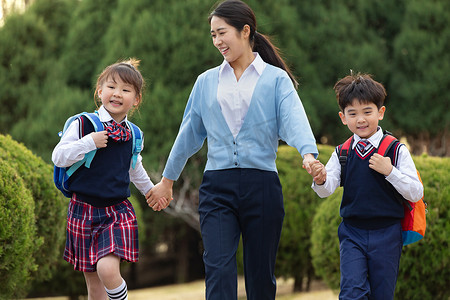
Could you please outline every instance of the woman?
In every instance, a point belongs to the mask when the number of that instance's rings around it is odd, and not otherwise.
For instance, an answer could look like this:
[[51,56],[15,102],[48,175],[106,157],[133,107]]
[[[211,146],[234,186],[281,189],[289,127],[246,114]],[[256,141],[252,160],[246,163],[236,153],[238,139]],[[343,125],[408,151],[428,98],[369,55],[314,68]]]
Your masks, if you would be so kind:
[[236,253],[241,233],[243,240],[245,279],[248,299],[274,299],[276,288],[274,270],[277,250],[284,216],[283,197],[275,162],[279,138],[298,149],[303,158],[303,165],[309,172],[309,164],[314,162],[318,152],[308,120],[295,88],[296,81],[275,48],[265,36],[257,32],[255,15],[249,6],[241,1],[232,0],[220,3],[209,17],[213,44],[225,58],[222,64],[201,74],[197,79],[188,101],[180,128],[167,162],[161,182],[152,189],[147,202],[155,211],[163,209],[158,199],[172,199],[172,184],[178,178],[188,159],[200,149],[206,137],[208,145],[208,158],[199,194],[199,209],[201,230],[204,247],[204,259],[206,279],[206,299],[237,299],[237,284]]

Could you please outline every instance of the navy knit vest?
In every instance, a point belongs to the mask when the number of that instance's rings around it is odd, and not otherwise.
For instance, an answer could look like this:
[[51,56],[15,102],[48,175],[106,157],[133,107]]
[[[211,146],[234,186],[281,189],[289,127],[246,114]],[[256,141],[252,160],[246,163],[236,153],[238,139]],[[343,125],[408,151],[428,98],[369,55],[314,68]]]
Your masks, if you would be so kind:
[[[378,149],[372,148],[371,153],[367,154],[363,159],[356,153],[355,149],[349,151],[344,176],[344,188],[340,211],[340,214],[346,224],[363,229],[380,229],[394,224],[401,221],[404,215],[403,205],[399,200],[399,194],[385,178],[385,176],[369,168],[369,159]],[[393,146],[389,151],[386,156],[390,157],[392,162],[394,156],[394,152],[397,147]]]
[[[116,142],[110,138],[108,138],[107,148],[98,148],[89,169],[82,165],[69,179],[69,189],[77,195],[77,199],[87,203],[96,207],[107,207],[122,202],[130,196],[129,183],[130,185],[129,171],[132,155],[132,139],[126,142]],[[86,117],[82,116],[80,120],[81,127],[80,131],[82,137],[94,131],[94,127]]]

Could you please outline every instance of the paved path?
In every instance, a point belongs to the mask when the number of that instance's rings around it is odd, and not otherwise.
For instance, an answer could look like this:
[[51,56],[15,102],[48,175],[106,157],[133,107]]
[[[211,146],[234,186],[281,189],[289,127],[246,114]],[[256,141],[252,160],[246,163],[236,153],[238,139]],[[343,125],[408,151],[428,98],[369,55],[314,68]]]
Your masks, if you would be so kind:
[[[130,290],[128,294],[129,300],[204,300],[204,280],[178,285],[172,285],[157,287],[135,290]],[[285,280],[277,279],[277,299],[284,300],[337,300],[338,296],[328,289],[321,283],[312,283],[312,291],[292,294],[293,284],[293,280]],[[243,279],[240,279],[238,283],[238,293],[239,299],[245,299],[245,292]],[[68,297],[52,297],[50,298],[34,298],[31,300],[68,300]],[[87,300],[87,297],[80,297],[80,300]]]

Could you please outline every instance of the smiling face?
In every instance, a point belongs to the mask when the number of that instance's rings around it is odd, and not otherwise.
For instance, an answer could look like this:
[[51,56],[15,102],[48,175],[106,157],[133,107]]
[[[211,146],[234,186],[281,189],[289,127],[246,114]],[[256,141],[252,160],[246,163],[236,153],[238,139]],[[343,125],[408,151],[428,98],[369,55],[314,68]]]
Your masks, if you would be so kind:
[[362,102],[356,99],[354,99],[351,104],[344,108],[344,112],[339,112],[339,115],[343,124],[348,126],[349,129],[355,134],[362,138],[368,138],[372,136],[377,130],[378,126],[378,122],[384,118],[385,107],[383,105],[379,110],[374,103],[368,102]]
[[121,122],[125,117],[129,111],[134,106],[138,105],[141,97],[137,94],[133,85],[126,83],[117,75],[113,77],[108,77],[98,88],[98,96],[101,100],[102,104],[116,122]]
[[211,27],[211,35],[214,46],[218,49],[228,63],[233,66],[233,63],[237,63],[241,59],[245,57],[248,53],[249,49],[251,54],[251,47],[249,41],[250,27],[246,24],[240,32],[234,27],[225,22],[225,20],[217,16],[213,16],[210,23]]

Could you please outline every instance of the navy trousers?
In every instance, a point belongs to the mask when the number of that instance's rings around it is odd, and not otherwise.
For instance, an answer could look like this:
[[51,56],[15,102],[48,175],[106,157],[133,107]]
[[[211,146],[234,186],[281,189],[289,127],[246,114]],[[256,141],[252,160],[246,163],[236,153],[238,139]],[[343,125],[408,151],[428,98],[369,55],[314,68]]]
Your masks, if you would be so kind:
[[393,299],[397,278],[402,248],[402,239],[401,226],[400,222],[385,228],[374,230],[366,230],[357,228],[349,225],[342,222],[339,227],[338,232],[340,243],[340,254],[341,288],[339,298],[347,300],[354,299],[362,299],[385,300]]
[[237,272],[236,255],[241,233],[243,242],[245,283],[247,298],[256,300],[275,299],[276,287],[276,280],[274,274],[275,262],[284,216],[284,209],[281,185],[276,172],[265,171],[254,169],[227,169],[229,170],[205,171],[199,193],[199,205],[200,223],[204,249],[203,261],[205,266],[206,300],[230,300],[237,299]]

